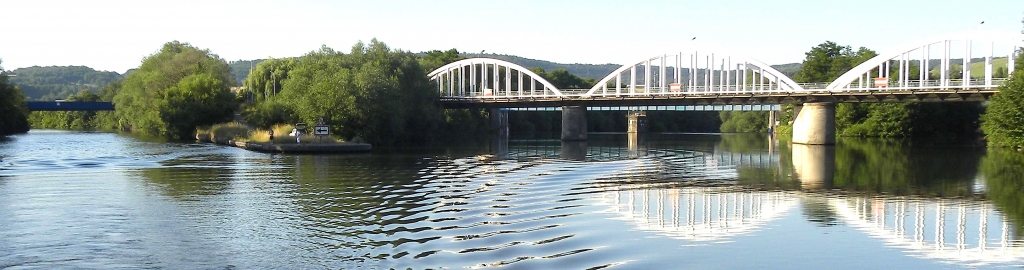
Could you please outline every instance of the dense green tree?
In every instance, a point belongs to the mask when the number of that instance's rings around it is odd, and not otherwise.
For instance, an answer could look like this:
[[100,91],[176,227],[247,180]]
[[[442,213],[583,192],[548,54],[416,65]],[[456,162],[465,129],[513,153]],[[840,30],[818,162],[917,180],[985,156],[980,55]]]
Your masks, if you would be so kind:
[[723,111],[719,113],[722,123],[720,129],[721,132],[736,133],[742,133],[767,132],[768,124],[768,112],[753,112],[731,111]]
[[803,83],[824,82],[831,82],[843,74],[859,64],[864,62],[877,55],[878,53],[863,47],[854,52],[850,46],[841,46],[831,41],[827,41],[812,48],[810,52],[805,53],[806,56],[800,69],[794,78],[795,81]]
[[584,79],[573,74],[564,69],[558,69],[554,70],[549,73],[541,68],[531,68],[530,70],[539,75],[553,84],[560,89],[588,89],[592,87],[596,84],[595,80],[590,78]]
[[274,99],[269,100],[245,107],[242,113],[243,119],[249,124],[259,128],[268,129],[277,124],[292,123],[298,122],[298,118],[295,115],[293,108],[287,103]]
[[446,51],[434,50],[424,53],[418,60],[421,67],[428,73],[447,64],[464,59],[460,54],[459,51],[453,48]]
[[231,73],[237,83],[244,83],[245,79],[249,76],[252,69],[260,63],[267,59],[257,59],[255,60],[242,60],[230,61],[228,64],[231,69]]
[[[96,113],[96,115],[93,120],[92,126],[98,130],[116,130],[128,125],[122,122],[118,117],[116,112],[112,111],[101,111]],[[122,81],[115,81],[108,84],[101,88],[98,94],[100,101],[112,102],[122,87]]]
[[[999,88],[999,93],[992,97],[982,118],[982,129],[990,146],[1001,147],[1013,147],[1020,148],[1024,147],[1024,73],[1019,70],[1015,70],[1010,76],[1007,82]],[[1015,65],[1020,66],[1024,66],[1024,57],[1017,57]]]
[[347,139],[359,137],[376,144],[393,145],[401,143],[420,142],[430,138],[419,132],[437,130],[442,116],[437,108],[431,101],[435,99],[436,93],[426,78],[426,74],[414,54],[403,51],[392,50],[383,43],[373,39],[368,46],[360,42],[353,47],[348,55],[325,46],[300,58],[284,84],[284,89],[279,97],[292,108],[298,120],[315,123],[319,116],[332,125],[333,132]]
[[247,91],[239,93],[244,95],[244,100],[256,103],[270,99],[278,95],[283,89],[283,82],[288,79],[290,71],[296,66],[297,62],[294,58],[275,59],[271,58],[260,62],[255,68],[251,70],[249,76],[244,80],[243,85]]
[[29,124],[27,118],[28,112],[25,101],[25,96],[18,87],[8,82],[8,76],[0,64],[0,136],[4,136],[13,134],[24,133],[29,130]]
[[235,105],[234,99],[229,90],[229,86],[234,84],[229,67],[225,61],[208,50],[201,50],[186,43],[174,41],[164,44],[160,51],[145,58],[139,68],[127,76],[114,98],[118,121],[134,130],[148,134],[174,138],[188,138],[197,126],[209,125],[226,121],[231,119]]

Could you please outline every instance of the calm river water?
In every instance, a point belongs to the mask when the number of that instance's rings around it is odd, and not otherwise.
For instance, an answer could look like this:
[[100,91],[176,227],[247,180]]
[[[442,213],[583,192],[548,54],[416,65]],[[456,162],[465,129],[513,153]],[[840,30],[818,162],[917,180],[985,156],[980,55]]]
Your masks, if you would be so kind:
[[544,269],[792,269],[855,269],[990,268],[1024,266],[1024,153],[987,150],[972,142],[954,144],[845,139],[832,148],[792,145],[761,135],[716,135],[656,134],[631,142],[626,135],[595,135],[585,144],[563,144],[556,140],[511,140],[456,147],[404,150],[358,155],[272,155],[207,144],[163,142],[117,134],[55,131],[35,131],[0,141],[0,269],[44,268],[303,269],[475,268]]

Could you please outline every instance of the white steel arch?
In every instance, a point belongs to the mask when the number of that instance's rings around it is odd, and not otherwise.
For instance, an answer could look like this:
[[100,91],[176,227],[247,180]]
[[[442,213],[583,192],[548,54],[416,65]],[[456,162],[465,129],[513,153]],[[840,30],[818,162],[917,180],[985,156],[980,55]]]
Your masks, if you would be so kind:
[[[1006,75],[1014,70],[1014,58],[1018,48],[1024,47],[1024,37],[1021,33],[997,31],[974,31],[948,34],[902,45],[868,60],[840,76],[825,88],[830,91],[911,90],[978,89],[989,89],[997,87],[1004,82],[1006,78],[994,78],[993,56],[997,44],[1005,46],[1003,54],[1008,58]],[[970,65],[962,65],[961,69],[951,70],[953,60],[971,59],[975,43],[982,43],[985,70],[981,78],[972,79]],[[952,79],[954,72],[959,72],[964,79]],[[915,61],[919,72],[911,72]],[[935,79],[931,72],[934,68],[939,73]],[[931,63],[937,60],[939,66],[932,68]],[[933,51],[933,47],[937,47],[938,51]],[[897,74],[893,76],[893,67]],[[954,51],[955,46],[962,46]]]
[[[797,92],[805,91],[802,86],[769,65],[755,59],[734,54],[714,53],[702,53],[695,51],[657,55],[630,65],[624,65],[601,80],[583,96],[659,95],[704,94],[743,94]],[[608,83],[614,83],[610,90]],[[628,71],[628,77],[624,77]]]
[[439,92],[442,98],[485,98],[508,97],[565,97],[560,90],[542,77],[522,66],[506,61],[489,58],[470,58],[451,63],[436,69],[427,75],[430,79],[438,82]]

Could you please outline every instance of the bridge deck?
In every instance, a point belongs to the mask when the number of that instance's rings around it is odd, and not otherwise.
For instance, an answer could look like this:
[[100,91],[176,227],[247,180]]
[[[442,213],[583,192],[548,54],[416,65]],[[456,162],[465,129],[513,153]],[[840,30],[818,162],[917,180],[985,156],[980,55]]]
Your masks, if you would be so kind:
[[844,91],[840,92],[822,91],[786,92],[759,94],[742,93],[742,94],[625,94],[618,96],[593,96],[589,97],[577,96],[558,97],[554,96],[545,97],[513,96],[443,97],[438,99],[439,103],[446,108],[520,108],[574,106],[599,107],[640,106],[688,106],[713,105],[796,104],[815,102],[834,102],[851,103],[874,102],[940,102],[985,101],[999,91],[996,89],[980,89],[976,90],[935,90],[913,91]]

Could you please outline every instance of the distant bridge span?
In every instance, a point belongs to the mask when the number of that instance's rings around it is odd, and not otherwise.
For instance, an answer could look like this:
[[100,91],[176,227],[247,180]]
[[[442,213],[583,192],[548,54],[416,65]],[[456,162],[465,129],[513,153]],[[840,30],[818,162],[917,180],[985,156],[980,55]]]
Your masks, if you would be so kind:
[[82,102],[74,101],[70,102],[60,101],[56,101],[52,102],[27,102],[28,111],[113,111],[115,107],[112,102]]

